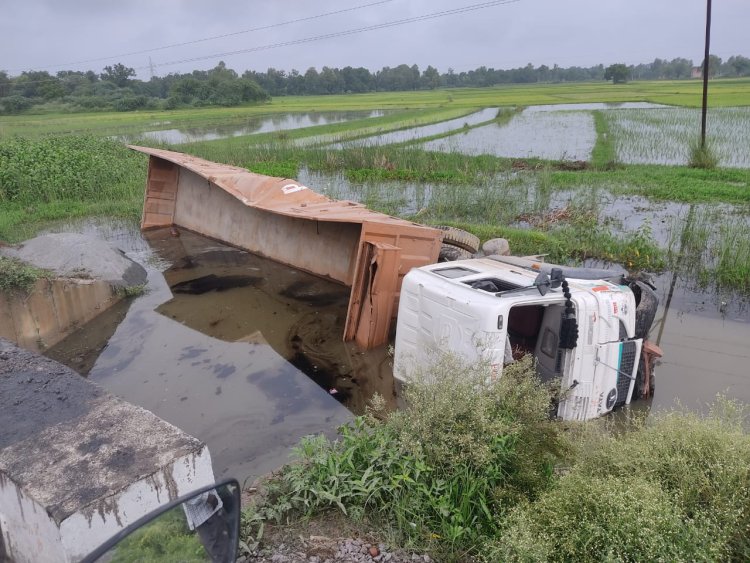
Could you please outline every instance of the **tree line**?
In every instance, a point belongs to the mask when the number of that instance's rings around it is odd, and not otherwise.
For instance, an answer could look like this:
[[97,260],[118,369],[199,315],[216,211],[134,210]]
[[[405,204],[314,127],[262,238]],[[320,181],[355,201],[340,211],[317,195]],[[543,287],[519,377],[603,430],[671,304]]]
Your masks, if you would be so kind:
[[[246,71],[241,75],[221,62],[211,70],[151,77],[148,81],[135,79],[135,70],[120,63],[106,67],[100,72],[63,70],[53,75],[46,71],[26,71],[15,77],[0,70],[0,113],[7,114],[19,113],[33,109],[55,111],[127,111],[212,106],[233,106],[267,101],[270,96],[336,94],[420,90],[461,87],[485,87],[506,84],[555,83],[606,80],[621,82],[629,80],[686,79],[696,76],[696,68],[691,59],[679,58],[669,60],[656,58],[653,62],[634,65],[616,64],[605,68],[602,64],[589,67],[533,65],[509,69],[496,69],[483,66],[473,70],[457,72],[450,68],[442,74],[431,65],[422,70],[416,65],[402,64],[373,72],[366,68],[347,66],[341,69],[325,66],[319,71],[313,66],[302,73],[294,69],[287,71],[270,68],[266,72]],[[711,54],[709,70],[712,77],[733,77],[750,76],[750,59],[742,56],[732,56],[725,61]]]

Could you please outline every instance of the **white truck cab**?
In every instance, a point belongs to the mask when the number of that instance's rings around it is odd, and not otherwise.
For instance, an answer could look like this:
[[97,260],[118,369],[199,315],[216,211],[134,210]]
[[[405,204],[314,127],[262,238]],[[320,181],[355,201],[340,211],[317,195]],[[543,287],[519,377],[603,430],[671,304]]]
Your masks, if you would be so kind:
[[401,383],[408,382],[421,366],[429,366],[436,350],[449,349],[470,362],[485,358],[492,363],[492,377],[501,377],[504,366],[527,354],[534,355],[537,372],[543,381],[559,378],[561,389],[557,415],[564,420],[588,420],[605,414],[632,400],[644,335],[636,335],[636,296],[621,272],[558,267],[529,258],[492,256],[483,258],[435,264],[413,269],[405,276],[401,290],[395,346],[394,377]]

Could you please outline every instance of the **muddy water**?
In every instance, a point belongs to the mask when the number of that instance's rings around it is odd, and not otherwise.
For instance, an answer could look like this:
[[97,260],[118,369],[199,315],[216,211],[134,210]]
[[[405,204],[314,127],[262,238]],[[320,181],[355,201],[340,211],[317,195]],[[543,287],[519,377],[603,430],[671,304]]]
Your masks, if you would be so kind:
[[[336,427],[364,409],[366,403],[376,390],[394,405],[390,360],[384,348],[365,354],[341,341],[348,297],[347,288],[184,231],[176,238],[167,230],[151,231],[144,240],[135,229],[124,226],[104,231],[149,267],[148,292],[120,309],[109,311],[50,351],[49,355],[80,371],[115,394],[149,410],[209,444],[216,475],[231,475],[242,479],[268,472],[288,460],[289,449],[304,435],[322,432],[332,434]],[[96,225],[85,224],[83,230],[96,230]]]
[[691,409],[704,411],[719,393],[750,404],[750,311],[747,300],[736,296],[718,295],[693,291],[670,273],[655,279],[660,299],[660,308],[650,336],[663,349],[665,356],[656,366],[656,389],[651,407],[657,411],[676,406],[677,402]]

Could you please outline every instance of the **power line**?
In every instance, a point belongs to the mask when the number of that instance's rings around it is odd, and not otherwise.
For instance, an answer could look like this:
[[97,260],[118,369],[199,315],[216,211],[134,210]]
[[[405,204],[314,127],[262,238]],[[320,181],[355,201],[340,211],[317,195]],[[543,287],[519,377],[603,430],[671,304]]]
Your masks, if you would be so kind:
[[[228,33],[177,43],[146,49],[108,56],[82,60],[66,63],[52,65],[38,68],[37,70],[45,70],[65,67],[94,62],[105,61],[125,57],[143,54],[215,40],[284,26],[296,23],[304,22],[358,10],[365,8],[392,2],[394,0],[380,0],[378,1],[338,10],[286,21]],[[13,71],[26,70],[19,68],[9,70]]]
[[[496,0],[433,13],[357,28],[294,40],[258,46],[239,50],[222,52],[204,56],[187,58],[158,64],[157,66],[168,66],[190,62],[195,62],[213,58],[230,56],[313,42],[321,40],[346,36],[387,28],[434,19],[447,16],[465,13],[496,6],[520,2],[522,0]],[[139,70],[147,67],[135,67]]]
[[[154,63],[134,68],[134,70],[144,70],[159,66],[170,66],[189,62],[193,62],[220,57],[224,57],[308,43],[333,38],[358,34],[370,31],[404,25],[454,15],[470,12],[501,5],[517,3],[523,0],[492,0],[492,1],[445,10],[378,24],[294,40],[284,42],[262,45],[250,48],[172,61],[158,64]],[[57,78],[24,81],[24,84],[34,84],[57,81]]]

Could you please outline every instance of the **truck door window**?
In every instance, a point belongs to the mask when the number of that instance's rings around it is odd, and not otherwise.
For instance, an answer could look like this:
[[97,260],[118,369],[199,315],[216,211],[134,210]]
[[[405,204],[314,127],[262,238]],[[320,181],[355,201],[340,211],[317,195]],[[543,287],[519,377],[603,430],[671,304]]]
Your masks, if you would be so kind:
[[447,268],[432,270],[435,273],[441,276],[451,279],[463,277],[472,274],[476,274],[477,272],[468,268],[460,267],[450,267]]

